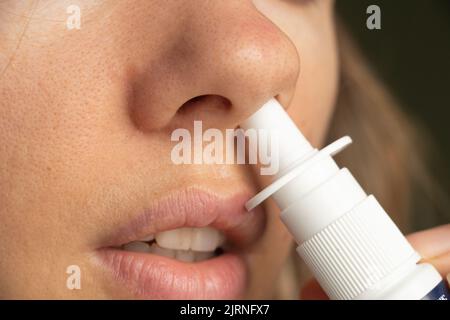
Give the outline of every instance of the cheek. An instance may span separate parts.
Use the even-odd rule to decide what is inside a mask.
[[[319,147],[324,143],[335,104],[338,90],[338,53],[335,36],[334,26],[331,18],[322,28],[309,30],[310,34],[293,40],[298,50],[301,62],[301,69],[300,76],[297,83],[295,93],[290,106],[289,113],[293,119],[313,145]]]
[[[290,115],[306,136],[314,146],[320,146],[324,143],[333,111],[337,94],[338,77],[337,66],[333,57],[321,55],[317,55],[309,57],[314,61],[307,66],[305,65],[303,69],[303,73],[297,85],[295,95],[292,101],[291,106]]]
[[[272,299],[276,284],[279,282],[279,278],[286,260],[292,249],[293,241],[285,226],[283,225],[279,216],[279,211],[273,200],[269,199],[264,205],[264,209],[267,215],[267,227],[265,235],[258,243],[256,247],[252,249],[248,256],[248,260],[251,271],[249,275],[250,279],[249,283],[249,287],[246,298],[255,299]]]

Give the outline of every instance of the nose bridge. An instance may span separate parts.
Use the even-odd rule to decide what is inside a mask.
[[[220,101],[227,101],[227,112],[211,113],[210,102],[220,100],[214,99],[198,100],[195,104],[195,116],[201,120],[203,104],[207,120],[211,126],[236,126],[257,110],[255,109],[276,95],[282,103],[289,103],[299,72],[299,58],[295,47],[283,32],[253,6],[252,1],[240,0],[228,0],[226,1],[195,1],[197,6],[187,8],[175,39],[168,39],[170,44],[158,64],[153,63],[151,72],[146,77],[147,85],[139,86],[147,90],[143,94],[142,104],[149,107],[140,108],[138,114],[143,119],[150,119],[149,127],[160,127],[172,124],[171,119],[176,119],[176,124],[180,126],[180,121],[191,121],[185,103],[196,97],[203,96],[223,97]],[[185,112],[179,113],[180,107]]]

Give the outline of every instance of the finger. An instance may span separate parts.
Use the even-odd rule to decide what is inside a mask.
[[[407,236],[408,240],[415,249],[421,254],[424,259],[430,259],[446,254],[450,252],[450,224],[445,225],[423,231],[417,232]]]
[[[441,256],[430,259],[425,260],[423,261],[433,265],[443,277],[444,277],[450,273],[450,253]]]
[[[328,300],[328,297],[315,279],[310,279],[306,284],[301,290],[300,295],[300,299],[305,300]]]
[[[419,253],[422,257],[423,261],[431,264],[444,276],[450,273],[450,225],[445,225],[439,227],[415,233],[407,237],[411,244]]]

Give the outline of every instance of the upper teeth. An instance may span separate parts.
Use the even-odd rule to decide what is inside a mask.
[[[148,252],[174,258],[184,261],[198,261],[211,257],[214,251],[224,243],[225,239],[224,235],[218,230],[208,227],[201,228],[182,228],[160,232],[154,235],[147,236],[137,241],[129,243],[123,246],[125,250],[141,252]],[[154,240],[157,242],[150,245],[145,242]]]
[[[202,228],[183,228],[166,231],[158,233],[155,236],[156,241],[159,246],[169,249],[184,250],[192,249],[193,251],[208,252],[214,251],[224,243],[224,237],[218,230],[208,227]]]

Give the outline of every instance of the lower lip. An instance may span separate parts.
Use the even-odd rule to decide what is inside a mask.
[[[241,298],[246,285],[247,274],[245,264],[241,256],[231,253],[226,253],[211,259],[195,263],[186,263],[173,259],[151,254],[130,252],[116,249],[102,249],[98,252],[103,265],[112,272],[113,277],[131,291],[136,298],[149,299],[236,299]]]

